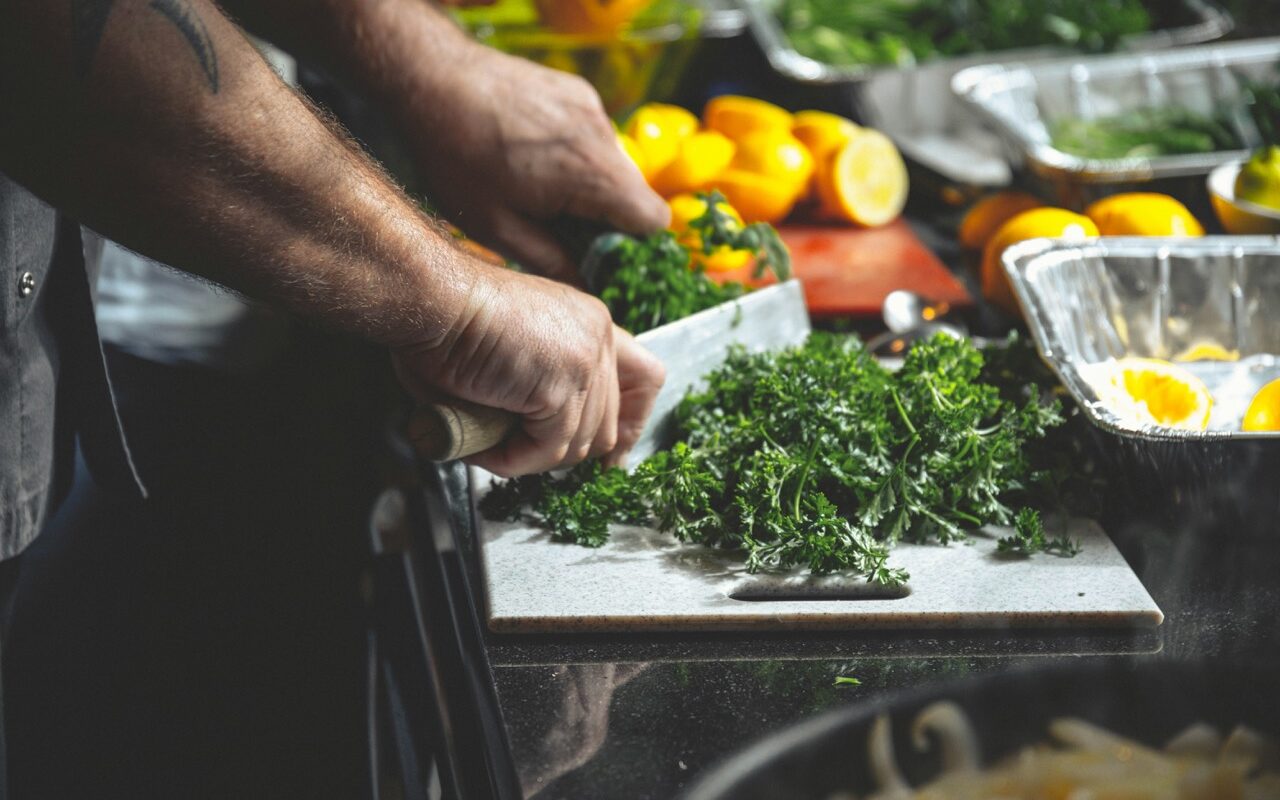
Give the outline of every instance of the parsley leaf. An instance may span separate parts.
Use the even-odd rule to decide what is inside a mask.
[[[749,289],[737,281],[719,284],[708,279],[701,267],[690,267],[690,250],[671,231],[661,231],[642,240],[620,236],[607,256],[612,266],[607,284],[600,294],[615,323],[635,335],[743,296]],[[748,250],[755,256],[754,275],[758,278],[770,270],[782,281],[790,277],[790,256],[775,229],[766,224],[758,223],[743,227],[719,206],[725,199],[717,192],[699,196],[706,202],[707,212],[690,222],[690,230],[697,233],[704,253],[710,254],[720,247]]]

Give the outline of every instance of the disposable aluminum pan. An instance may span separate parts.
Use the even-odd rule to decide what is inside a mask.
[[[1280,375],[1280,237],[1207,237],[1198,239],[1102,238],[1083,243],[1041,239],[1017,245],[1004,252],[1004,267],[1041,356],[1056,373],[1091,425],[1104,458],[1113,465],[1130,501],[1164,512],[1181,526],[1245,532],[1275,532],[1280,515],[1280,432],[1243,432],[1240,419],[1257,390]],[[1129,356],[1177,360],[1197,345],[1213,344],[1239,356],[1235,361],[1186,361],[1180,365],[1204,380],[1215,400],[1206,431],[1189,431],[1136,423],[1100,396],[1088,378],[1103,364]]]
[[[947,179],[968,186],[998,186],[1010,183],[1012,174],[999,138],[986,128],[952,95],[951,80],[961,70],[995,60],[1025,62],[1062,56],[1066,52],[1063,48],[1040,47],[939,59],[911,68],[877,65],[835,66],[804,56],[794,48],[773,11],[777,5],[766,0],[741,0],[754,36],[775,73],[803,103],[854,116],[889,135],[908,156]],[[1127,39],[1121,48],[1136,51],[1202,43],[1221,38],[1233,28],[1230,16],[1220,7],[1204,0],[1174,0],[1173,4],[1184,6],[1196,21],[1183,27],[1161,29]]]
[[[1280,60],[1280,37],[1140,54],[1066,58],[1029,64],[982,65],[959,72],[952,81],[953,91],[1002,137],[1012,161],[1056,188],[1059,202],[1077,208],[1097,197],[1117,191],[1151,187],[1152,182],[1190,178],[1188,189],[1220,164],[1244,157],[1261,139],[1241,102],[1241,77],[1254,81],[1275,81]],[[1063,152],[1052,145],[1050,130],[1064,119],[1097,119],[1146,108],[1165,108],[1178,107],[1205,115],[1235,108],[1232,124],[1247,149],[1211,153],[1117,159],[1087,159]]]

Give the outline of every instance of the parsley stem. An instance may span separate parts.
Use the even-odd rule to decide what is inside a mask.
[[[816,438],[811,444],[806,454],[806,458],[804,467],[798,482],[793,503],[793,516],[797,521],[801,521],[801,503],[803,495],[803,491],[812,467],[814,460],[814,456],[818,442]]]
[[[901,418],[908,429],[913,435],[918,436],[918,432],[908,416],[898,394],[897,389],[890,388],[890,395],[898,411]]]

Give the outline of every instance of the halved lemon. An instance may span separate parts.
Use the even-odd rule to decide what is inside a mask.
[[[1263,386],[1255,395],[1243,417],[1242,430],[1254,432],[1273,431],[1280,431],[1280,379],[1276,379]]]
[[[1203,381],[1183,367],[1158,359],[1131,357],[1105,363],[1090,365],[1082,371],[1104,405],[1120,416],[1136,424],[1199,431],[1204,430],[1208,424],[1213,402],[1211,393]]]
[[[908,192],[908,177],[905,164],[897,148],[887,136],[875,130],[864,129],[832,154],[820,169],[817,179],[818,193],[825,213],[869,228],[885,225],[898,217],[904,208]]]

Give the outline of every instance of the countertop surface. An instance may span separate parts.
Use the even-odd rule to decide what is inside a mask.
[[[485,640],[514,762],[528,798],[670,798],[697,774],[764,735],[821,710],[842,704],[863,702],[898,691],[1026,665],[1084,659],[1260,662],[1280,666],[1280,536],[1242,539],[1233,530],[1197,523],[1182,528],[1167,520],[1156,521],[1120,508],[1103,525],[1167,617],[1161,627],[1111,630],[893,631],[814,633],[633,634],[544,636],[487,634]],[[835,687],[835,676],[856,676],[861,686]]]
[[[1077,660],[1259,662],[1280,667],[1280,520],[1252,525],[1249,537],[1184,496],[1128,498],[1119,491],[1100,522],[1166,616],[1160,627],[1086,631],[1056,630],[785,632],[670,634],[655,633],[547,635],[486,633],[484,639],[511,752],[526,798],[671,798],[689,785],[696,775],[761,737],[826,708],[866,702],[896,692],[1019,667]],[[460,512],[454,520],[465,562],[477,569],[470,519]],[[960,263],[954,245],[922,225],[913,226],[948,263]],[[464,474],[460,471],[450,483],[453,509],[466,509]],[[836,676],[857,676],[861,686],[836,687]],[[1259,482],[1280,488],[1280,475]],[[1280,511],[1280,499],[1260,504]]]

